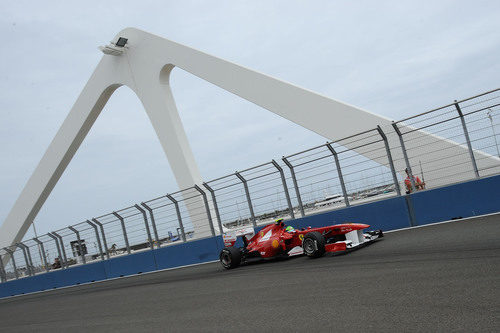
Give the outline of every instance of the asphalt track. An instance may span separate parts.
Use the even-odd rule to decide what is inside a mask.
[[[500,215],[491,216],[389,233],[384,239],[369,246],[345,255],[312,259],[301,257],[288,260],[249,265],[230,271],[223,270],[218,263],[214,263],[41,293],[0,300],[0,332],[52,332],[67,331],[132,332],[149,331],[172,332],[230,332],[333,331],[348,330],[352,332],[365,331],[469,331],[500,332]]]

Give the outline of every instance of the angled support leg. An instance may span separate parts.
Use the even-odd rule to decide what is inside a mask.
[[[79,231],[74,228],[71,226],[67,227],[72,231],[74,232],[77,237],[78,247],[78,251],[77,255],[79,255],[82,259],[83,264],[86,264],[86,260],[85,255],[83,252],[82,240],[81,242],[81,240]]]
[[[130,254],[131,252],[128,237],[124,220],[124,218],[116,212],[113,212],[112,214],[119,219],[122,229],[124,239],[126,247],[127,253]]]
[[[48,236],[54,240],[58,254],[59,261],[61,262],[61,268],[64,268],[64,265],[63,258],[61,250],[58,239],[56,236],[50,233],[47,233]]]
[[[108,246],[104,229],[103,224],[95,218],[93,218],[92,221],[93,222],[97,225],[98,225],[100,229],[104,247],[104,249],[106,256],[107,259],[110,259]]]
[[[48,272],[49,270],[48,264],[44,248],[44,244],[39,239],[35,238],[32,239],[37,243],[40,248],[41,251],[40,252],[41,259],[44,265],[45,270]]]
[[[62,237],[58,233],[54,232],[51,233],[55,236],[56,236],[59,241],[63,257],[61,259],[62,263],[62,267],[64,267],[68,268],[69,266],[65,249],[64,243]]]
[[[141,204],[149,213],[150,218],[154,234],[157,248],[160,248],[161,246],[158,234],[156,223],[154,215],[153,210],[150,206],[143,202]]]
[[[16,262],[14,256],[14,252],[11,250],[7,248],[4,248],[4,249],[9,255],[10,256],[13,268],[15,277],[17,279],[19,279],[19,274],[17,270],[17,267]]]

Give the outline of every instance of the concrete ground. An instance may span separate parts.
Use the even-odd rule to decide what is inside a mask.
[[[484,217],[389,233],[380,241],[349,254],[312,259],[301,257],[285,260],[253,264],[229,271],[223,270],[219,263],[214,263],[97,283],[36,294],[0,300],[0,332],[43,332],[66,331],[131,332],[145,331],[176,332],[222,332],[341,331],[469,331],[500,332],[500,215]]]

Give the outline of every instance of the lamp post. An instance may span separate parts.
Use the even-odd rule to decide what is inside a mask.
[[[492,111],[489,107],[488,109],[487,116],[489,118],[491,125],[495,142],[497,152],[497,156],[500,157],[500,155],[498,143],[496,137],[496,133],[494,127],[492,115]]]

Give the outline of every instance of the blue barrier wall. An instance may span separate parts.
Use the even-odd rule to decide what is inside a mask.
[[[297,228],[316,227],[345,222],[358,222],[370,224],[373,229],[391,230],[409,227],[413,224],[420,225],[447,220],[459,217],[467,217],[496,212],[500,211],[500,196],[498,192],[500,185],[500,175],[416,193],[409,196],[397,197],[379,201],[312,215],[287,222]],[[107,279],[117,277],[217,260],[220,251],[223,247],[222,236],[217,236],[168,246],[156,249],[113,258],[108,260],[51,272],[21,279],[0,283],[0,298],[5,297]],[[409,208],[407,202],[411,204],[414,212],[413,221],[410,217]]]
[[[217,260],[223,245],[222,236],[217,236],[168,246],[160,248],[112,258],[104,261],[78,266],[74,266],[67,269],[57,270],[31,277],[22,278],[18,280],[12,280],[5,283],[0,283],[0,298],[16,295],[74,285],[147,272],[163,269],[171,268]]]
[[[204,239],[170,246],[156,250],[155,253],[157,260],[158,269],[170,268],[194,264],[217,260],[219,255],[219,251],[223,248],[218,244],[222,243],[222,237],[220,236]]]
[[[107,278],[119,277],[157,270],[155,258],[154,251],[143,251],[145,252],[134,253],[133,255],[129,255],[112,258],[109,260],[103,261],[106,273]]]
[[[14,280],[3,283],[0,284],[0,298],[4,297],[57,288],[102,280],[109,278],[106,274],[104,266],[105,262],[98,262],[85,265],[73,267],[66,269],[54,271],[31,277],[22,278],[18,280]]]
[[[416,222],[421,225],[463,217],[468,217],[492,213],[500,211],[500,175],[453,185],[417,193],[411,195],[415,212]]]

